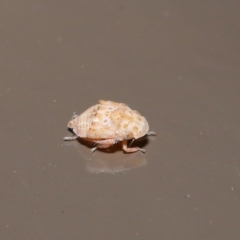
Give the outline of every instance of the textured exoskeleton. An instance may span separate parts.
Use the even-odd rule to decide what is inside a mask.
[[[94,105],[78,116],[74,115],[72,120],[67,124],[68,128],[71,128],[75,135],[71,137],[65,137],[64,140],[74,140],[79,137],[88,141],[96,144],[96,147],[92,148],[92,152],[98,148],[107,148],[120,141],[124,144],[122,145],[125,152],[134,152],[139,150],[145,153],[145,150],[137,147],[129,148],[127,146],[127,140],[132,139],[137,139],[145,135],[155,135],[155,132],[149,132],[149,126],[146,120],[141,114],[136,111],[131,109],[123,103],[118,103],[110,101],[100,100],[98,104]]]

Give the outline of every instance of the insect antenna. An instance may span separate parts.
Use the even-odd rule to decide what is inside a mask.
[[[129,145],[129,147],[130,147],[134,140],[133,138],[131,142]]]

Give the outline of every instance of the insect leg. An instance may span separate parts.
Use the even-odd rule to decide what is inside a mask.
[[[68,136],[63,138],[63,140],[68,141],[76,140],[78,137],[79,136],[76,135],[72,136]]]
[[[148,136],[151,135],[155,135],[157,134],[153,131],[149,131],[147,134]]]
[[[144,152],[145,154],[146,150],[145,149],[137,148],[139,147],[129,148],[127,146],[127,140],[123,140],[123,150],[126,152],[130,153],[131,152],[135,152],[139,150],[140,151]]]
[[[114,139],[109,139],[95,140],[91,139],[91,142],[93,142],[98,145],[90,150],[93,152],[98,148],[107,148],[115,144],[116,142],[116,140]],[[88,141],[90,141],[89,138]]]

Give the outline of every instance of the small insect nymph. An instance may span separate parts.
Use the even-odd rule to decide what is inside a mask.
[[[110,101],[100,100],[98,104],[94,105],[78,116],[73,114],[72,120],[66,125],[72,130],[75,135],[71,137],[65,137],[64,140],[74,140],[79,137],[88,141],[96,144],[96,147],[92,148],[92,152],[99,148],[107,148],[113,145],[118,142],[122,141],[122,147],[125,152],[135,152],[139,150],[145,153],[145,150],[137,147],[129,148],[127,146],[127,140],[132,139],[137,139],[146,135],[155,135],[155,132],[149,131],[149,126],[146,120],[141,114],[136,111],[131,109],[123,103],[118,103]]]

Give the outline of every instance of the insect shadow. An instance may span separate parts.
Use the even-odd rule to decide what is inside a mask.
[[[132,139],[128,140],[128,147],[137,147],[144,148],[147,144],[148,146],[149,140],[147,135],[146,135],[138,139]],[[113,153],[118,151],[122,151],[122,141],[120,141],[115,144],[107,148],[97,148],[98,151],[109,153]],[[85,146],[89,148],[89,150],[90,150],[98,145],[97,144],[93,142],[89,141],[86,139],[78,137],[77,139],[76,137],[76,141]],[[70,132],[74,134],[72,130],[73,129],[68,129]],[[125,154],[129,154],[130,153],[124,152]]]
[[[119,151],[123,151],[125,155],[126,154],[132,154],[130,153],[124,152],[122,149],[122,141],[121,141],[107,148],[97,148],[96,152],[97,151],[99,151],[107,153],[113,153]],[[149,139],[148,141],[147,137],[143,137],[143,138],[132,141],[133,140],[128,140],[128,146],[135,147],[135,146],[138,147],[142,148],[148,144],[149,143]],[[88,141],[82,138],[77,138],[76,140],[81,144],[89,148],[89,150],[90,152],[92,148],[98,146],[95,143],[91,142]]]
[[[95,151],[93,154],[85,145],[81,145],[79,141],[73,141],[71,142],[64,142],[64,146],[65,145],[69,147],[75,147],[79,153],[83,158],[85,160],[86,168],[87,172],[98,174],[99,173],[108,173],[113,174],[127,171],[142,167],[147,165],[147,163],[146,154],[143,153],[139,151],[135,152],[131,154],[124,154],[124,152],[120,151],[121,147],[114,146],[112,147],[114,148],[116,147],[116,152],[113,154],[106,154],[102,151]]]

